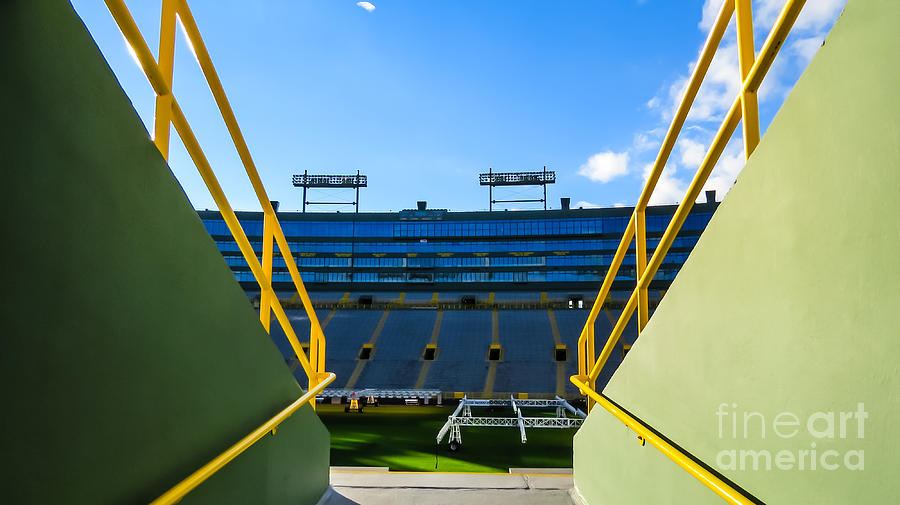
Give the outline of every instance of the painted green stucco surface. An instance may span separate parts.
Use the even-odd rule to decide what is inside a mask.
[[[0,98],[3,181],[0,185],[0,214],[3,220],[4,301],[0,306],[0,383],[3,391],[0,421],[3,503],[49,504],[116,504],[149,502],[303,394],[163,159],[148,139],[147,132],[80,20],[67,2],[60,0],[22,0],[0,2],[1,69]],[[297,504],[315,503],[328,486],[329,434],[308,405],[184,499],[183,504],[211,503]]]
[[[611,399],[767,504],[857,504],[894,503],[900,495],[900,432],[895,421],[900,418],[900,177],[900,64],[896,27],[900,24],[900,3],[893,0],[851,0],[825,42],[789,96],[645,330],[604,391]],[[722,503],[719,498],[649,445],[640,447],[634,434],[603,409],[594,410],[575,438],[574,468],[577,488],[590,504]]]

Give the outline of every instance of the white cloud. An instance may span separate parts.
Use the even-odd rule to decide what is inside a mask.
[[[676,170],[675,165],[669,165],[662,173],[651,196],[649,203],[655,205],[677,203],[683,199],[686,192],[686,184],[674,177]],[[646,182],[653,167],[653,163],[649,163],[644,166],[643,173],[643,181]]]
[[[590,202],[584,201],[579,201],[575,204],[575,208],[600,208],[601,206]]]
[[[847,2],[847,0],[816,0],[806,2],[800,14],[793,27],[794,31],[801,31],[810,30],[819,31],[832,23]],[[763,34],[767,35],[785,5],[785,0],[754,0],[753,11],[753,21],[756,28],[760,29]],[[719,6],[722,2],[716,2]],[[757,45],[762,42],[760,39]],[[707,4],[712,0],[707,0]]]
[[[706,76],[694,101],[688,117],[688,121],[720,121],[725,112],[730,108],[740,88],[740,76],[736,42],[724,43],[715,55],[707,71]],[[696,60],[689,65],[689,73],[676,80],[669,88],[669,101],[671,105],[667,110],[664,120],[670,120],[685,94],[690,74],[696,66]]]
[[[660,142],[657,137],[659,136],[657,130],[653,130],[646,132],[639,132],[634,135],[633,145],[632,148],[635,152],[654,151],[659,148]]]
[[[783,98],[792,83],[786,83],[787,76],[795,74],[806,66],[827,34],[827,30],[839,14],[848,0],[816,0],[805,5],[793,28],[793,38],[802,37],[791,45],[790,55],[781,55],[770,70],[760,90],[760,100]],[[739,68],[733,19],[712,62],[691,110],[689,120],[696,121],[720,121],[733,102],[740,88]],[[696,60],[688,66],[688,73],[678,78],[668,87],[667,96],[655,96],[647,102],[648,109],[660,109],[663,121],[670,121],[685,92],[689,76],[696,65]],[[760,48],[784,5],[784,0],[756,0],[753,7],[754,25],[756,29],[756,45]],[[722,4],[722,0],[706,0],[703,5],[699,27],[704,33],[709,31]]]
[[[681,155],[681,164],[689,169],[699,167],[705,157],[708,148],[703,144],[695,140],[688,138],[683,138],[679,140],[678,144]]]
[[[784,0],[758,0],[757,4],[753,10],[753,20],[755,25],[765,30],[771,29],[778,15],[784,7]]]
[[[595,154],[589,158],[585,164],[581,165],[578,172],[579,174],[587,177],[591,180],[605,183],[613,179],[627,174],[630,157],[628,151],[619,153],[609,151]]]
[[[356,3],[356,5],[366,10],[366,11],[371,12],[375,10],[377,8],[371,2],[365,1],[361,1]]]
[[[736,136],[725,149],[703,189],[717,191],[717,199],[721,199],[729,190],[733,185],[746,163],[744,152],[743,142],[740,136]],[[704,200],[704,196],[702,192],[699,199]]]
[[[696,97],[677,144],[651,198],[653,204],[676,203],[681,201],[690,182],[703,160],[715,131],[738,95],[741,83],[734,20],[732,19]],[[770,69],[759,91],[761,113],[769,114],[779,105],[819,48],[847,0],[815,0],[806,3],[784,48]],[[595,181],[606,182],[632,172],[630,165],[641,167],[644,163],[643,181],[648,177],[655,155],[677,107],[683,98],[690,75],[696,65],[696,60],[688,65],[685,73],[661,87],[659,92],[645,103],[648,110],[659,112],[660,121],[651,129],[641,129],[634,134],[632,145],[620,152],[610,150],[596,154],[579,168],[579,173]],[[704,188],[717,190],[717,198],[721,198],[734,183],[745,164],[742,139],[739,128],[719,160]],[[784,5],[784,0],[753,0],[754,39],[758,51]],[[724,0],[704,0],[698,27],[707,34]]]
[[[791,52],[801,58],[802,62],[807,63],[812,60],[816,53],[822,45],[824,39],[819,36],[814,36],[797,40],[792,43],[790,48]]]
[[[700,22],[698,25],[701,31],[708,32],[712,27],[723,3],[723,0],[705,0],[702,10],[702,17]]]
[[[674,203],[684,198],[684,190],[705,156],[707,147],[713,138],[712,128],[717,127],[741,90],[735,27],[732,19],[692,106],[675,152],[669,161],[651,201],[655,203]],[[760,106],[777,106],[793,86],[794,82],[816,53],[847,0],[816,0],[807,3],[795,24],[788,44],[771,67],[759,91]],[[745,164],[741,135],[739,130],[722,155],[704,189],[715,189],[721,196],[731,187]],[[646,103],[647,109],[659,111],[662,125],[668,125],[685,93],[690,74],[696,66],[696,60],[689,65],[686,72],[672,81]],[[753,0],[753,17],[757,50],[761,47],[784,5],[784,0]],[[701,19],[697,26],[706,34],[710,30],[724,0],[705,0],[700,14]],[[646,144],[647,139],[642,132],[637,132],[631,152],[637,155],[640,151],[637,146]],[[649,168],[644,169],[644,181],[649,173]],[[642,156],[637,162],[647,162],[647,158]]]
[[[800,14],[793,27],[793,31],[813,31],[820,32],[832,24],[846,4],[848,0],[816,0],[806,2]],[[773,25],[784,6],[784,0],[758,0],[754,8],[754,24],[768,32]]]
[[[812,30],[819,31],[830,25],[838,16],[846,4],[848,0],[816,0],[811,2],[807,2],[804,7],[795,23],[795,29],[800,30]]]

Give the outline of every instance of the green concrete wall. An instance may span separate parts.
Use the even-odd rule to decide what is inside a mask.
[[[791,93],[640,338],[603,392],[635,415],[767,504],[837,504],[894,503],[900,493],[900,435],[895,421],[900,418],[900,210],[900,70],[896,27],[900,22],[900,3],[895,0],[851,0],[813,61]],[[594,410],[575,438],[575,485],[590,504],[722,503],[720,499],[649,445],[641,447],[629,430],[602,409]],[[753,470],[753,456],[739,451],[793,452],[793,466],[786,453],[766,470],[765,455],[759,452],[760,469]],[[844,438],[840,434],[841,412],[853,413],[864,403],[863,434],[857,416],[846,418]],[[834,438],[826,432],[833,412],[835,424]],[[809,458],[815,449],[817,464],[813,471]],[[738,419],[736,437],[730,421]]]
[[[67,504],[147,503],[251,431],[302,394],[213,243],[86,30],[68,3],[61,0],[20,0],[0,3],[2,150],[3,181],[0,185],[0,214],[3,220],[3,302],[0,306],[0,380],[3,402],[0,426],[4,503]],[[328,486],[329,434],[308,405],[183,500],[185,504],[221,503],[292,504],[315,503]]]

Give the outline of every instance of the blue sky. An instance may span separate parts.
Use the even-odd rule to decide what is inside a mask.
[[[558,209],[560,196],[585,206],[633,205],[641,191],[647,164],[652,161],[720,0],[516,1],[453,1],[373,0],[371,4],[349,0],[281,1],[192,1],[191,7],[271,198],[288,211],[300,208],[300,192],[289,183],[292,173],[354,173],[358,169],[369,176],[369,187],[361,192],[361,211],[400,210],[424,199],[433,207],[466,210],[487,209],[487,190],[477,185],[477,174],[491,167],[496,171],[538,170],[544,165],[557,172],[557,184],[549,187],[550,206]],[[178,38],[173,89],[235,209],[260,209],[213,100],[183,36]],[[724,40],[681,140],[659,185],[654,203],[678,202],[738,88],[737,57],[732,29]],[[846,0],[810,0],[761,91],[761,119],[766,126],[837,18]],[[146,125],[152,124],[154,93],[129,54],[120,33],[101,0],[73,0],[73,4],[94,37]],[[196,208],[215,208],[211,198],[179,141],[173,140],[170,165]],[[744,165],[739,132],[707,185],[724,193]],[[159,2],[127,1],[151,48],[158,48]],[[756,46],[760,47],[783,2],[779,0],[755,0]],[[530,198],[540,190],[498,190],[497,198]],[[343,199],[342,192],[319,191],[314,197],[326,200]]]

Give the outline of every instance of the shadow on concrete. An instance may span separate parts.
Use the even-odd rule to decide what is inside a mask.
[[[328,490],[317,505],[360,505],[358,502],[345,496],[338,491],[331,487]]]

